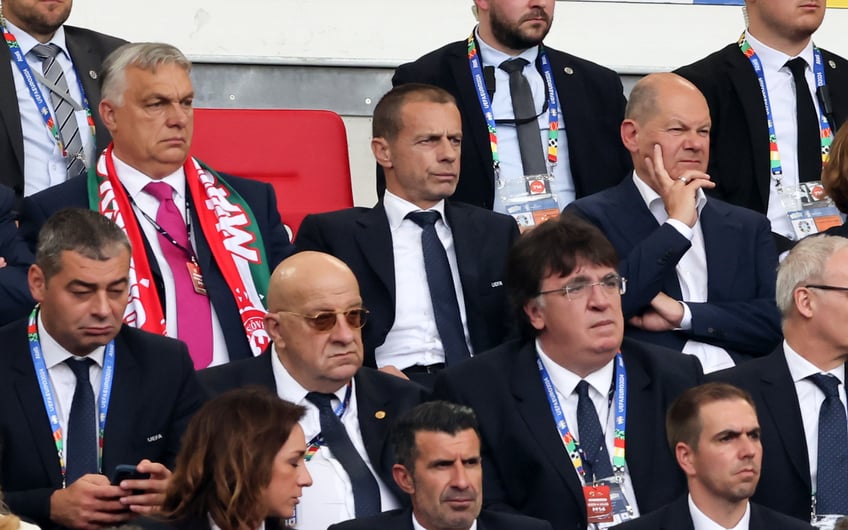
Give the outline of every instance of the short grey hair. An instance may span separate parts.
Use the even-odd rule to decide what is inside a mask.
[[[135,67],[148,71],[155,71],[158,66],[165,64],[174,64],[184,69],[187,73],[191,72],[192,64],[179,49],[169,44],[152,42],[143,42],[124,44],[108,55],[103,64],[100,80],[102,98],[113,102],[118,105],[123,105],[123,95],[126,89],[126,81],[125,73],[128,67]]]
[[[840,236],[818,235],[803,239],[794,247],[780,265],[778,269],[776,288],[776,303],[784,318],[791,314],[794,304],[794,291],[800,285],[809,281],[821,281],[828,261],[833,254],[844,249],[848,249],[848,239]]]

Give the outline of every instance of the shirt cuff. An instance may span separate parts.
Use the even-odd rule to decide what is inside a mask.
[[[684,237],[688,240],[691,241],[694,233],[692,228],[688,226],[683,222],[676,219],[670,218],[665,222],[674,228]]]
[[[687,304],[682,301],[677,301],[682,305],[684,312],[683,317],[679,326],[677,329],[684,330],[690,330],[692,327],[692,322],[691,324],[692,316],[691,311]]]

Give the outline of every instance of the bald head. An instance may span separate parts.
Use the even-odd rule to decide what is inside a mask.
[[[633,86],[625,111],[625,119],[630,119],[640,122],[645,121],[656,115],[660,108],[659,102],[664,99],[664,95],[670,94],[687,94],[694,99],[701,100],[706,107],[706,101],[698,88],[686,79],[674,73],[654,73],[644,77]]]
[[[358,294],[358,284],[354,275],[345,263],[332,255],[313,251],[306,251],[295,254],[281,262],[274,271],[270,279],[268,294],[268,306],[272,312],[284,309],[286,305],[291,305],[292,296],[298,297],[301,290],[309,290],[315,281],[325,278],[331,278],[354,283]]]

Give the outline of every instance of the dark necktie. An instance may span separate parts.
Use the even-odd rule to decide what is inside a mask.
[[[156,223],[170,235],[182,248],[176,246],[166,237],[159,233],[158,239],[162,253],[173,275],[176,298],[178,338],[187,344],[196,369],[207,368],[212,360],[211,306],[208,297],[196,292],[187,265],[190,259],[185,249],[191,248],[186,225],[172,198],[173,188],[166,182],[151,182],[145,186],[144,191],[156,198],[160,202],[156,217]]]
[[[50,93],[54,114],[61,138],[67,153],[66,165],[68,177],[73,177],[85,172],[84,154],[79,130],[73,107],[63,96],[70,97],[67,82],[62,68],[55,58],[62,50],[55,44],[38,44],[30,51],[42,61],[42,69],[44,78],[54,84],[56,88],[50,88]],[[62,95],[56,93],[57,89]]]
[[[820,128],[819,122],[809,88],[805,78],[806,61],[802,58],[798,57],[787,62],[786,65],[792,73],[795,87],[796,101],[797,136],[797,152],[799,176],[799,182],[814,181],[821,179],[822,162]]]
[[[515,58],[503,62],[498,66],[509,74],[509,85],[517,131],[523,169],[526,176],[532,175],[547,174],[547,169],[545,158],[545,153],[538,124],[533,97],[528,81],[522,72],[528,61],[522,58]]]
[[[435,230],[435,224],[441,217],[438,211],[429,211],[411,212],[405,216],[423,229],[421,238],[425,269],[434,312],[434,316],[445,354],[445,364],[449,366],[468,358],[470,354],[467,345],[449,262],[446,252]]]
[[[589,385],[585,380],[581,380],[576,387],[578,397],[577,418],[579,434],[579,443],[584,455],[583,464],[586,474],[586,483],[591,483],[593,479],[598,480],[611,477],[613,473],[603,431],[595,408],[589,393]]]
[[[360,518],[381,513],[381,504],[379,487],[374,477],[354,446],[341,421],[335,413],[331,405],[331,401],[336,395],[315,392],[311,392],[305,397],[318,407],[322,437],[335,459],[339,461],[348,475],[352,485],[355,507],[355,517]]]
[[[809,376],[809,379],[823,391],[826,397],[822,404],[819,415],[817,463],[816,512],[820,514],[837,514],[848,515],[848,422],[845,410],[838,393],[839,379],[833,375],[820,373]]]
[[[95,362],[87,358],[80,360],[69,358],[64,362],[73,371],[76,378],[76,383],[68,421],[66,469],[66,483],[70,485],[85,474],[98,474],[98,452],[96,414],[94,393],[89,378],[89,367]]]

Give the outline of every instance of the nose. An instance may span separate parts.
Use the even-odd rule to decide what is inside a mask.
[[[684,149],[701,152],[709,140],[707,136],[702,135],[698,130],[691,130],[685,136],[683,145]]]
[[[190,105],[186,105],[181,102],[176,102],[169,106],[168,117],[168,125],[178,127],[185,127],[192,115],[193,109]]]
[[[97,290],[90,301],[90,313],[97,318],[104,318],[110,313],[110,306],[108,294],[105,290]]]
[[[439,150],[438,152],[439,160],[445,162],[453,162],[457,160],[460,152],[460,147],[458,143],[455,143],[453,139],[444,136],[439,143]]]
[[[463,490],[467,489],[469,486],[468,476],[467,471],[462,461],[457,461],[454,466],[454,471],[452,475],[451,486],[456,489]]]
[[[297,482],[300,487],[310,487],[313,483],[311,475],[306,466],[302,461],[299,467],[300,472],[297,478],[299,482]]]
[[[355,329],[347,322],[346,317],[342,314],[336,314],[336,322],[331,331],[331,340],[344,344],[350,344],[355,338],[356,334],[360,332],[359,329]]]
[[[610,296],[619,296],[621,295],[608,293],[605,287],[599,283],[595,283],[589,286],[589,291],[587,299],[587,302],[591,308],[601,310],[607,308],[610,304]]]
[[[760,450],[761,446],[759,439],[754,438],[746,435],[739,438],[741,439],[740,446],[740,458],[749,458],[753,456]]]

